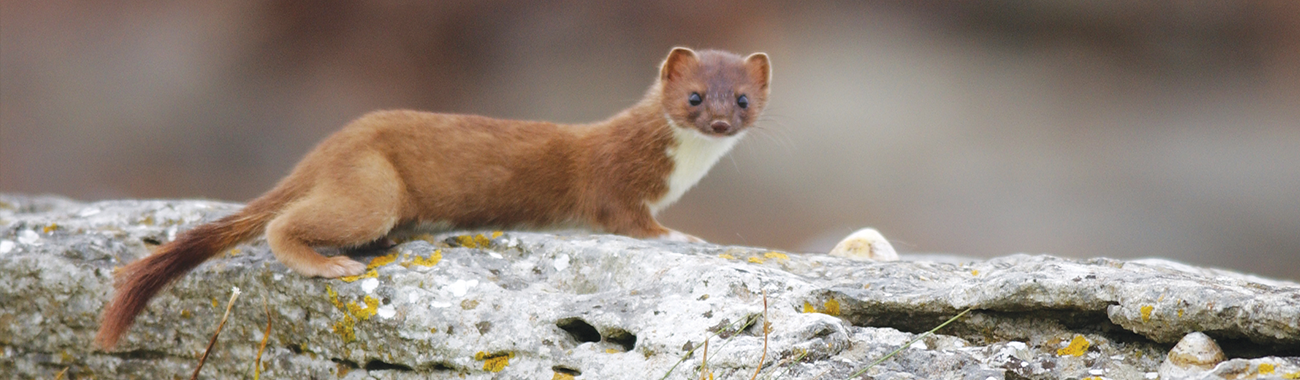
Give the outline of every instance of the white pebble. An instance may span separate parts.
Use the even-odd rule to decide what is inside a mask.
[[[6,254],[10,252],[14,249],[15,245],[14,241],[8,240],[0,240],[0,254]]]
[[[558,271],[563,271],[567,269],[570,265],[570,257],[566,254],[561,254],[556,257],[554,261],[554,268]]]
[[[39,243],[40,237],[35,231],[29,229],[18,232],[18,242],[27,245],[33,245]]]
[[[899,258],[894,248],[877,230],[870,228],[864,228],[851,234],[841,241],[830,251],[828,255],[843,257],[855,260],[897,261]]]
[[[468,290],[478,285],[478,280],[471,280],[467,281],[463,280],[458,280],[450,285],[446,288],[456,297],[462,297],[467,294]]]

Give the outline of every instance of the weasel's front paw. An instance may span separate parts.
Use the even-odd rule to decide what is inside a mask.
[[[877,230],[870,228],[864,228],[851,234],[836,245],[829,253],[830,255],[844,257],[855,260],[897,261],[899,257],[890,243]]]
[[[706,243],[706,241],[697,237],[674,230],[669,229],[668,232],[655,238],[659,240],[692,243]]]
[[[346,276],[356,276],[364,273],[367,266],[346,256],[337,256],[329,257],[317,275],[321,277],[330,278],[334,278]]]

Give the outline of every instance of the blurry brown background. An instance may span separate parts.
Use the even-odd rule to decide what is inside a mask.
[[[2,1],[0,5],[0,192],[61,194],[85,200],[132,197],[209,198],[244,202],[272,186],[314,143],[350,120],[374,109],[407,108],[565,122],[597,121],[636,101],[653,79],[660,60],[673,45],[768,52],[775,72],[768,120],[662,218],[665,224],[716,242],[819,252],[859,226],[878,227],[904,252],[944,252],[984,257],[1026,251],[1078,257],[1161,257],[1300,280],[1300,1],[1091,1],[701,2],[697,1],[572,3],[542,2],[326,1]]]

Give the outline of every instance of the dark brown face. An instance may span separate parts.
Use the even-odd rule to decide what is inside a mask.
[[[707,50],[696,53],[684,48],[676,48],[670,54],[661,70],[663,107],[674,122],[684,128],[692,128],[705,135],[718,137],[733,136],[751,126],[761,113],[766,103],[770,78],[770,68],[766,54],[757,53],[745,58],[727,52]]]

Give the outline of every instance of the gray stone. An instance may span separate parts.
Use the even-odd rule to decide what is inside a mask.
[[[471,379],[659,379],[699,379],[705,339],[709,340],[706,369],[721,379],[748,379],[763,359],[759,379],[844,379],[968,307],[975,311],[865,372],[872,379],[956,379],[1153,378],[1174,342],[1198,330],[1217,340],[1229,358],[1214,368],[1189,375],[1201,378],[1300,377],[1300,284],[1155,260],[1065,259],[1042,255],[1015,255],[983,261],[946,263],[908,257],[892,262],[858,261],[821,254],[795,254],[754,248],[646,241],[608,235],[473,231],[410,235],[389,251],[347,252],[375,268],[357,280],[301,277],[274,261],[263,240],[240,246],[204,264],[155,299],[113,352],[96,351],[91,344],[102,306],[111,294],[112,269],[146,254],[151,246],[174,239],[176,232],[236,211],[239,205],[202,201],[115,201],[80,203],[54,197],[0,196],[0,372],[16,378],[50,378],[67,368],[69,378],[188,378],[217,326],[234,286],[243,291],[203,371],[205,378],[251,378],[269,310],[272,326],[260,373],[267,378],[413,379],[455,377]],[[764,357],[764,323],[770,324]]]

